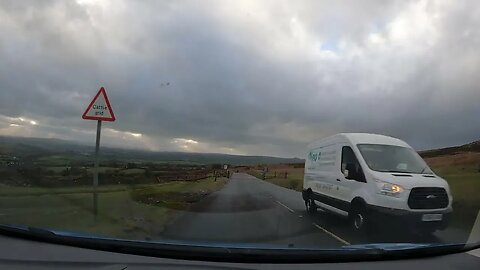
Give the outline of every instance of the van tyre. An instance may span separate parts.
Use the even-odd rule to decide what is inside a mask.
[[[366,209],[363,205],[355,205],[351,210],[349,214],[349,218],[352,229],[356,232],[360,234],[365,234],[367,231],[367,227],[368,229],[369,222]]]
[[[309,215],[313,215],[317,210],[317,206],[312,198],[308,198],[305,200],[306,210]]]

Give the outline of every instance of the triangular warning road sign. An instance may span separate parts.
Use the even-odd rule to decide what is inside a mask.
[[[104,87],[101,87],[100,89],[89,105],[86,110],[82,116],[83,119],[91,120],[112,121],[116,119],[109,101]]]

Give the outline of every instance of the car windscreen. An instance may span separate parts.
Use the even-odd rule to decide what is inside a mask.
[[[267,259],[272,249],[295,253],[297,249],[318,250],[343,249],[348,246],[391,243],[395,244],[466,244],[480,210],[480,105],[479,1],[418,0],[398,1],[253,0],[149,1],[121,0],[52,0],[36,1],[0,0],[0,224],[36,228],[28,233],[52,232],[103,237],[166,248],[158,243],[176,243],[195,254],[198,246],[221,245],[222,252],[244,247],[261,250]],[[401,215],[387,221],[370,214],[372,204]]]

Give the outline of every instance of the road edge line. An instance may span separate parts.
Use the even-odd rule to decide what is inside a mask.
[[[341,242],[346,245],[351,245],[350,243],[338,236],[327,230],[319,225],[315,223],[312,223],[314,226],[331,236],[337,240]]]
[[[276,201],[276,202],[288,210],[293,213],[294,213],[296,212],[284,204],[277,200]]]

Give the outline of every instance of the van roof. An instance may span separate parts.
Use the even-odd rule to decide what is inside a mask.
[[[393,137],[383,135],[366,133],[342,133],[340,134],[344,136],[353,144],[383,144],[401,146],[406,147],[410,147],[408,144],[401,140]]]
[[[322,139],[318,140],[315,142],[309,145],[310,146],[316,145],[321,142],[332,141],[336,140],[341,139],[349,141],[352,145],[363,144],[380,144],[393,145],[405,147],[411,147],[406,143],[399,139],[388,136],[376,134],[366,133],[341,133]]]

